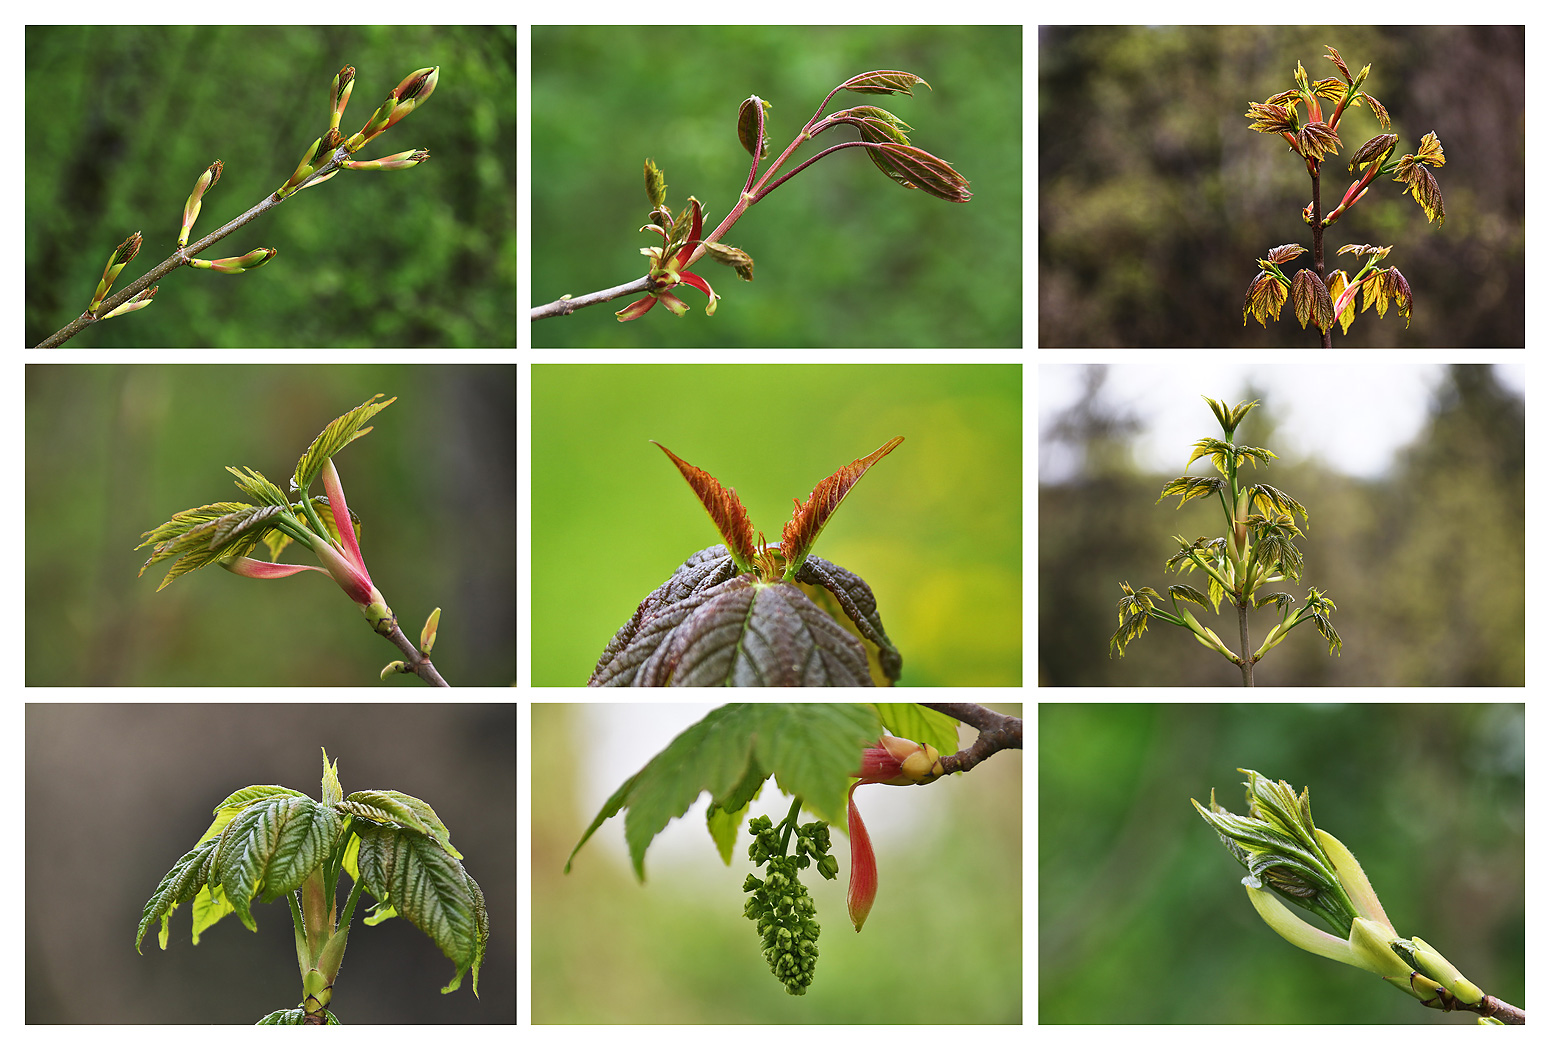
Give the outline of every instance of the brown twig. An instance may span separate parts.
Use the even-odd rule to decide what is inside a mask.
[[[530,322],[550,317],[569,315],[579,309],[629,295],[645,292],[650,286],[649,278],[642,277],[632,282],[576,297],[566,297],[532,309],[530,315]]]
[[[977,739],[969,747],[941,760],[945,774],[967,771],[997,752],[1006,749],[1022,749],[1022,718],[1001,714],[981,705],[965,703],[926,703],[921,706],[940,712],[971,726],[980,731]]]
[[[421,651],[409,640],[395,620],[389,632],[380,632],[401,651],[405,658],[403,672],[416,674],[429,685],[440,687],[449,687],[448,683],[442,678],[435,668],[428,654]]]

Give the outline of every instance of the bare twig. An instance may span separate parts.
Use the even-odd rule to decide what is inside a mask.
[[[421,652],[407,637],[395,621],[390,631],[383,635],[400,649],[405,658],[404,673],[415,673],[430,686],[449,687],[448,683],[442,678],[435,668],[428,654]]]
[[[530,320],[534,321],[550,317],[569,315],[579,309],[629,295],[643,293],[650,287],[649,277],[642,277],[632,282],[576,297],[565,297],[542,306],[533,308],[530,314]]]
[[[926,703],[921,705],[947,715],[973,727],[979,731],[979,737],[968,748],[941,759],[945,774],[967,771],[997,752],[1006,749],[1022,749],[1022,718],[1001,714],[981,705],[965,703]]]

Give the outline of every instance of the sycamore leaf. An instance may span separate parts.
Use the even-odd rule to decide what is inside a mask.
[[[860,576],[815,555],[810,555],[799,568],[794,580],[811,599],[860,640],[866,652],[873,685],[889,687],[901,677],[902,657],[884,630],[872,591]]]
[[[204,869],[217,844],[213,839],[202,842],[183,855],[163,878],[144,908],[136,934],[135,944],[137,952],[141,952],[141,943],[152,921],[160,920],[159,944],[162,949],[167,949],[170,916],[177,906],[194,899],[204,885]]]
[[[724,864],[730,866],[737,837],[745,821],[751,801],[758,797],[765,779],[761,770],[751,764],[742,782],[726,797],[712,802],[708,807],[706,815],[707,829],[716,845]]]
[[[378,822],[395,822],[432,838],[455,859],[462,859],[462,854],[451,845],[448,830],[430,806],[422,800],[394,790],[368,790],[352,792],[339,806],[340,810]]]
[[[881,647],[890,685],[903,663],[882,628],[871,592],[862,579],[820,559],[809,558],[792,583],[763,584],[750,573],[740,573],[723,545],[697,552],[665,583],[645,599],[605,649],[588,683],[593,686],[768,685],[780,686],[871,685],[866,652],[862,644],[795,584],[822,585],[833,593],[859,634]]]
[[[874,704],[884,726],[892,735],[933,746],[942,756],[950,755],[958,750],[958,720],[940,712],[911,703],[898,704]]]
[[[764,134],[764,114],[772,105],[756,96],[750,96],[741,105],[738,118],[738,134],[741,144],[754,158],[763,159],[767,154],[770,144],[768,136]]]
[[[321,471],[325,462],[354,440],[370,432],[373,428],[362,424],[395,401],[396,397],[377,403],[377,399],[385,396],[380,393],[329,423],[314,441],[299,461],[291,482],[292,493],[303,493]]]
[[[755,542],[753,528],[743,505],[736,495],[735,489],[726,489],[710,474],[681,459],[660,443],[653,441],[673,462],[705,507],[740,571],[752,571],[755,561]]]
[[[236,815],[252,805],[278,796],[306,798],[303,792],[276,785],[253,785],[234,792],[213,809],[215,819],[200,839],[200,843],[219,835]]]
[[[333,807],[324,806],[307,797],[278,796],[244,808],[222,831],[209,869],[209,884],[221,886],[238,916],[250,930],[257,930],[249,908],[253,899],[270,901],[301,886],[311,872],[327,861],[344,829],[343,819]]]
[[[227,466],[226,470],[237,478],[236,485],[243,491],[263,504],[287,509],[291,503],[280,490],[261,473],[250,468],[235,468]]]
[[[176,559],[157,589],[162,589],[179,576],[227,558],[248,554],[259,543],[259,535],[251,531],[239,532],[212,546],[211,538],[219,521],[235,514],[243,514],[255,510],[251,504],[224,502],[189,509],[178,513],[158,527],[142,534],[142,542],[136,550],[155,544],[150,556],[142,566],[139,575],[158,561]]]
[[[786,562],[785,580],[792,580],[814,544],[821,531],[850,490],[869,468],[899,445],[905,439],[899,435],[869,455],[855,461],[819,482],[804,503],[793,502],[797,505],[793,516],[783,529],[780,548]]]
[[[848,779],[859,768],[862,748],[876,740],[881,727],[876,712],[869,704],[730,704],[716,709],[677,737],[612,795],[578,842],[566,867],[567,873],[577,851],[605,820],[626,808],[625,835],[636,876],[644,882],[644,858],[649,845],[671,820],[683,816],[701,794],[709,792],[713,806],[726,811],[744,808],[755,793],[748,788],[773,775],[782,792],[802,799],[805,807],[829,823],[838,823],[844,814]]]
[[[478,976],[488,936],[488,918],[482,893],[460,864],[431,837],[398,825],[354,824],[360,840],[357,863],[364,888],[430,937],[457,968],[453,978],[443,993],[457,989],[464,973],[472,970],[476,994]]]

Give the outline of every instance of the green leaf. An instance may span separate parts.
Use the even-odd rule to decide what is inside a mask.
[[[725,864],[731,866],[734,845],[752,800],[757,797],[766,778],[763,771],[751,765],[743,782],[727,799],[712,802],[706,812],[707,828]]]
[[[156,890],[145,905],[137,930],[135,944],[138,954],[146,931],[153,921],[160,920],[159,944],[164,951],[167,947],[170,916],[178,905],[194,899],[204,884],[204,870],[218,843],[212,840],[201,842],[182,856],[160,882]]]
[[[251,930],[257,929],[249,908],[254,897],[268,901],[300,887],[310,873],[327,861],[343,831],[343,821],[338,812],[307,797],[280,796],[247,806],[230,822],[220,836],[209,874],[209,884],[221,886],[240,919]]]
[[[141,567],[140,575],[153,564],[168,559],[177,559],[157,588],[162,589],[179,576],[227,558],[248,554],[259,543],[259,533],[248,532],[230,536],[222,543],[212,545],[211,540],[217,522],[233,514],[247,513],[255,509],[249,503],[223,502],[189,509],[178,513],[158,527],[142,534],[142,541],[135,550],[156,543],[151,555]]]
[[[299,1006],[288,1010],[275,1011],[255,1023],[258,1025],[302,1025],[306,1023],[304,1009]],[[342,1024],[330,1010],[325,1010],[328,1025],[337,1025]]]
[[[657,167],[652,159],[647,158],[644,165],[644,172],[646,191],[649,199],[654,208],[661,208],[665,206],[666,198],[666,187],[665,174]]]
[[[292,493],[304,493],[323,468],[325,462],[354,440],[370,432],[373,428],[362,424],[397,400],[396,396],[378,404],[377,399],[385,396],[380,393],[329,423],[314,441],[298,462],[291,484]]]
[[[488,934],[488,919],[481,891],[459,863],[431,837],[397,825],[356,824],[355,829],[360,838],[358,865],[363,887],[425,933],[456,966],[455,974],[444,993],[458,988],[463,974],[472,968],[476,984]]]
[[[288,509],[291,503],[280,490],[261,473],[250,468],[236,468],[227,466],[226,470],[237,478],[237,487],[263,504]]]
[[[605,820],[626,808],[625,835],[636,876],[644,882],[644,856],[651,842],[673,819],[683,816],[701,794],[709,791],[714,805],[728,812],[744,808],[753,795],[748,788],[772,775],[786,794],[801,797],[806,808],[833,824],[843,819],[848,779],[859,767],[862,748],[876,739],[880,728],[875,710],[865,704],[797,704],[763,703],[724,705],[684,731],[611,796],[576,846],[575,853]]]
[[[743,147],[755,158],[761,159],[767,155],[769,147],[769,138],[763,133],[764,125],[764,114],[772,105],[756,96],[751,96],[741,104],[738,119],[738,136]]]
[[[201,843],[220,834],[235,816],[251,805],[277,797],[307,797],[303,792],[277,785],[251,785],[233,793],[216,806],[213,812],[216,818],[200,839]]]
[[[430,806],[422,800],[397,791],[387,790],[354,791],[338,806],[341,810],[379,822],[388,821],[396,822],[420,833],[431,837],[447,852],[456,859],[462,859],[462,855],[451,844],[448,830]]]
[[[954,754],[958,749],[958,720],[940,712],[929,709],[917,704],[879,704],[873,705],[877,710],[884,726],[892,735],[923,743],[935,748],[942,755]]]

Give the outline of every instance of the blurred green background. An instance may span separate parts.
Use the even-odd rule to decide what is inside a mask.
[[[831,519],[812,553],[859,574],[872,588],[885,629],[904,657],[901,685],[1012,686],[1022,681],[1022,368],[1016,365],[836,366],[534,366],[532,370],[532,685],[584,685],[608,641],[644,599],[690,555],[721,540],[701,504],[671,462],[649,442],[654,439],[736,491],[757,530],[775,543],[797,500],[804,500],[820,480],[900,434],[907,440],[870,470]]]
[[[1303,579],[1270,586],[1303,601],[1310,586],[1326,591],[1338,608],[1331,619],[1344,644],[1336,657],[1310,624],[1301,625],[1255,667],[1255,686],[1523,686],[1525,682],[1525,408],[1522,396],[1501,386],[1489,366],[1455,365],[1439,373],[1418,435],[1380,476],[1360,477],[1341,472],[1340,463],[1293,456],[1278,437],[1277,367],[1261,368],[1249,387],[1198,391],[1231,404],[1260,398],[1234,439],[1278,453],[1257,479],[1290,494],[1307,508]],[[1057,444],[1077,458],[1081,467],[1065,481],[1041,484],[1039,496],[1039,684],[1057,686],[1242,686],[1242,671],[1171,625],[1156,621],[1118,657],[1107,658],[1123,581],[1159,590],[1181,581],[1203,589],[1199,574],[1182,577],[1163,568],[1178,546],[1173,537],[1222,536],[1224,520],[1214,501],[1157,499],[1166,482],[1182,474],[1211,475],[1207,460],[1182,470],[1190,446],[1178,444],[1176,466],[1165,473],[1139,469],[1131,446],[1145,418],[1163,407],[1153,398],[1129,404],[1108,394],[1103,366],[1091,366],[1082,400],[1055,418],[1040,418],[1041,442]],[[1238,650],[1236,616],[1225,603],[1220,617],[1207,608],[1200,619]],[[1250,639],[1257,646],[1275,620],[1272,609],[1250,611]],[[1211,410],[1197,399],[1199,430],[1190,438],[1222,436]],[[1391,400],[1398,393],[1377,383],[1373,396]],[[1343,382],[1339,369],[1327,373],[1329,383]]]
[[[1022,345],[1022,27],[799,26],[534,27],[532,36],[532,306],[629,282],[644,275],[647,212],[642,163],[652,157],[667,176],[669,205],[677,215],[692,194],[707,208],[709,233],[735,203],[752,163],[735,134],[739,104],[753,93],[773,104],[766,120],[772,160],[788,145],[833,87],[862,72],[886,68],[913,72],[930,82],[910,96],[839,93],[825,111],[877,104],[914,126],[910,142],[952,163],[970,182],[974,199],[960,206],[893,184],[855,147],[827,157],[750,209],[724,238],[756,260],[755,282],[743,283],[730,268],[706,261],[696,268],[724,298],[714,317],[705,317],[706,297],[689,292],[690,314],[677,319],[661,307],[625,325],[612,315],[633,300],[628,297],[532,325],[534,346],[1018,347]],[[841,127],[802,147],[781,171],[854,134]]]
[[[843,827],[833,832],[833,853],[841,866],[837,880],[805,879],[822,929],[816,978],[804,996],[793,997],[770,975],[752,923],[743,916],[743,881],[748,872],[746,824],[734,846],[731,866],[724,866],[704,826],[706,796],[656,838],[646,856],[646,883],[637,883],[625,852],[622,816],[605,823],[576,856],[570,875],[562,873],[567,857],[607,796],[677,735],[709,712],[709,704],[533,704],[532,944],[532,1019],[535,1024],[1020,1024],[1023,1020],[1023,868],[1022,751],[1002,751],[966,775],[949,777],[925,789],[862,788],[855,796],[878,856],[879,894],[862,933],[855,933],[845,913],[851,851]],[[770,781],[749,815],[790,807]],[[1020,715],[1022,705],[995,705],[998,710]]]
[[[1476,1015],[1433,1011],[1364,972],[1308,954],[1284,941],[1258,917],[1239,883],[1245,872],[1188,802],[1206,803],[1214,786],[1219,805],[1245,814],[1242,767],[1310,790],[1313,819],[1356,854],[1400,935],[1424,937],[1480,987],[1523,1007],[1525,954],[1525,707],[1521,704],[1132,705],[1043,703],[1039,707],[1039,1023],[1192,1024],[1470,1024]]]
[[[1434,171],[1446,203],[1445,224],[1431,224],[1401,185],[1384,178],[1326,234],[1326,272],[1353,267],[1334,251],[1348,243],[1395,246],[1386,262],[1401,269],[1414,293],[1410,328],[1396,314],[1361,313],[1347,336],[1334,331],[1334,346],[1522,347],[1525,339],[1525,37],[1521,26],[1044,26],[1039,28],[1039,345],[1055,347],[1162,346],[1317,347],[1317,332],[1299,327],[1289,306],[1266,328],[1242,321],[1242,304],[1259,258],[1276,245],[1297,241],[1310,250],[1286,272],[1312,265],[1311,234],[1300,213],[1312,198],[1307,170],[1280,139],[1248,130],[1247,104],[1291,88],[1299,60],[1313,80],[1338,75],[1324,47],[1337,47],[1353,74],[1372,64],[1365,88],[1387,108],[1399,139],[1394,158],[1415,150],[1426,131],[1437,132],[1449,163]],[[1331,210],[1354,178],[1346,169],[1354,149],[1384,130],[1366,107],[1342,117],[1339,133],[1345,147],[1321,170],[1321,201]]]
[[[166,951],[158,945],[159,922],[151,925],[137,955],[131,943],[145,906],[163,876],[209,827],[213,808],[233,792],[251,784],[280,784],[319,798],[324,747],[346,791],[393,788],[432,805],[485,895],[491,930],[476,999],[467,975],[457,992],[439,994],[455,969],[433,942],[408,921],[399,918],[368,928],[361,922],[371,896],[359,906],[331,1008],[344,1024],[515,1024],[517,1011],[516,704],[437,704],[416,704],[25,704],[26,794],[25,909],[25,1019],[28,1024],[252,1024],[269,1012],[295,1006],[301,997],[291,919],[284,901],[254,902],[255,932],[229,915],[191,944],[191,907],[185,903],[172,915]]]
[[[280,251],[262,270],[232,277],[182,268],[165,277],[152,307],[93,327],[70,342],[70,347],[510,347],[515,345],[515,27],[474,27],[30,26],[26,33],[26,338],[32,346],[83,312],[114,248],[134,231],[144,231],[145,245],[115,283],[120,290],[175,251],[183,206],[197,178],[216,158],[224,162],[222,179],[207,195],[191,243],[257,204],[287,180],[307,146],[328,128],[331,79],[348,64],[358,75],[340,130],[356,132],[405,75],[423,66],[440,65],[439,85],[427,105],[361,150],[362,160],[425,147],[432,160],[407,171],[341,174],[288,200],[201,254],[208,259],[235,256],[264,245]]]
[[[289,365],[266,366],[33,365],[26,368],[26,681],[28,685],[248,686],[377,685],[376,673],[399,653],[372,632],[333,581],[315,572],[272,581],[247,580],[213,566],[180,577],[157,593],[167,562],[138,573],[150,550],[135,551],[142,534],[187,508],[223,501],[249,502],[223,467],[250,466],[284,487],[301,455],[328,423],[380,391],[399,400],[372,419],[373,430],[335,457],[351,508],[362,520],[362,550],[373,578],[412,641],[432,608],[443,607],[435,664],[453,686],[510,686],[515,680],[515,366]],[[312,556],[291,546],[281,560],[311,564]],[[418,678],[395,674],[389,685],[418,688]]]

